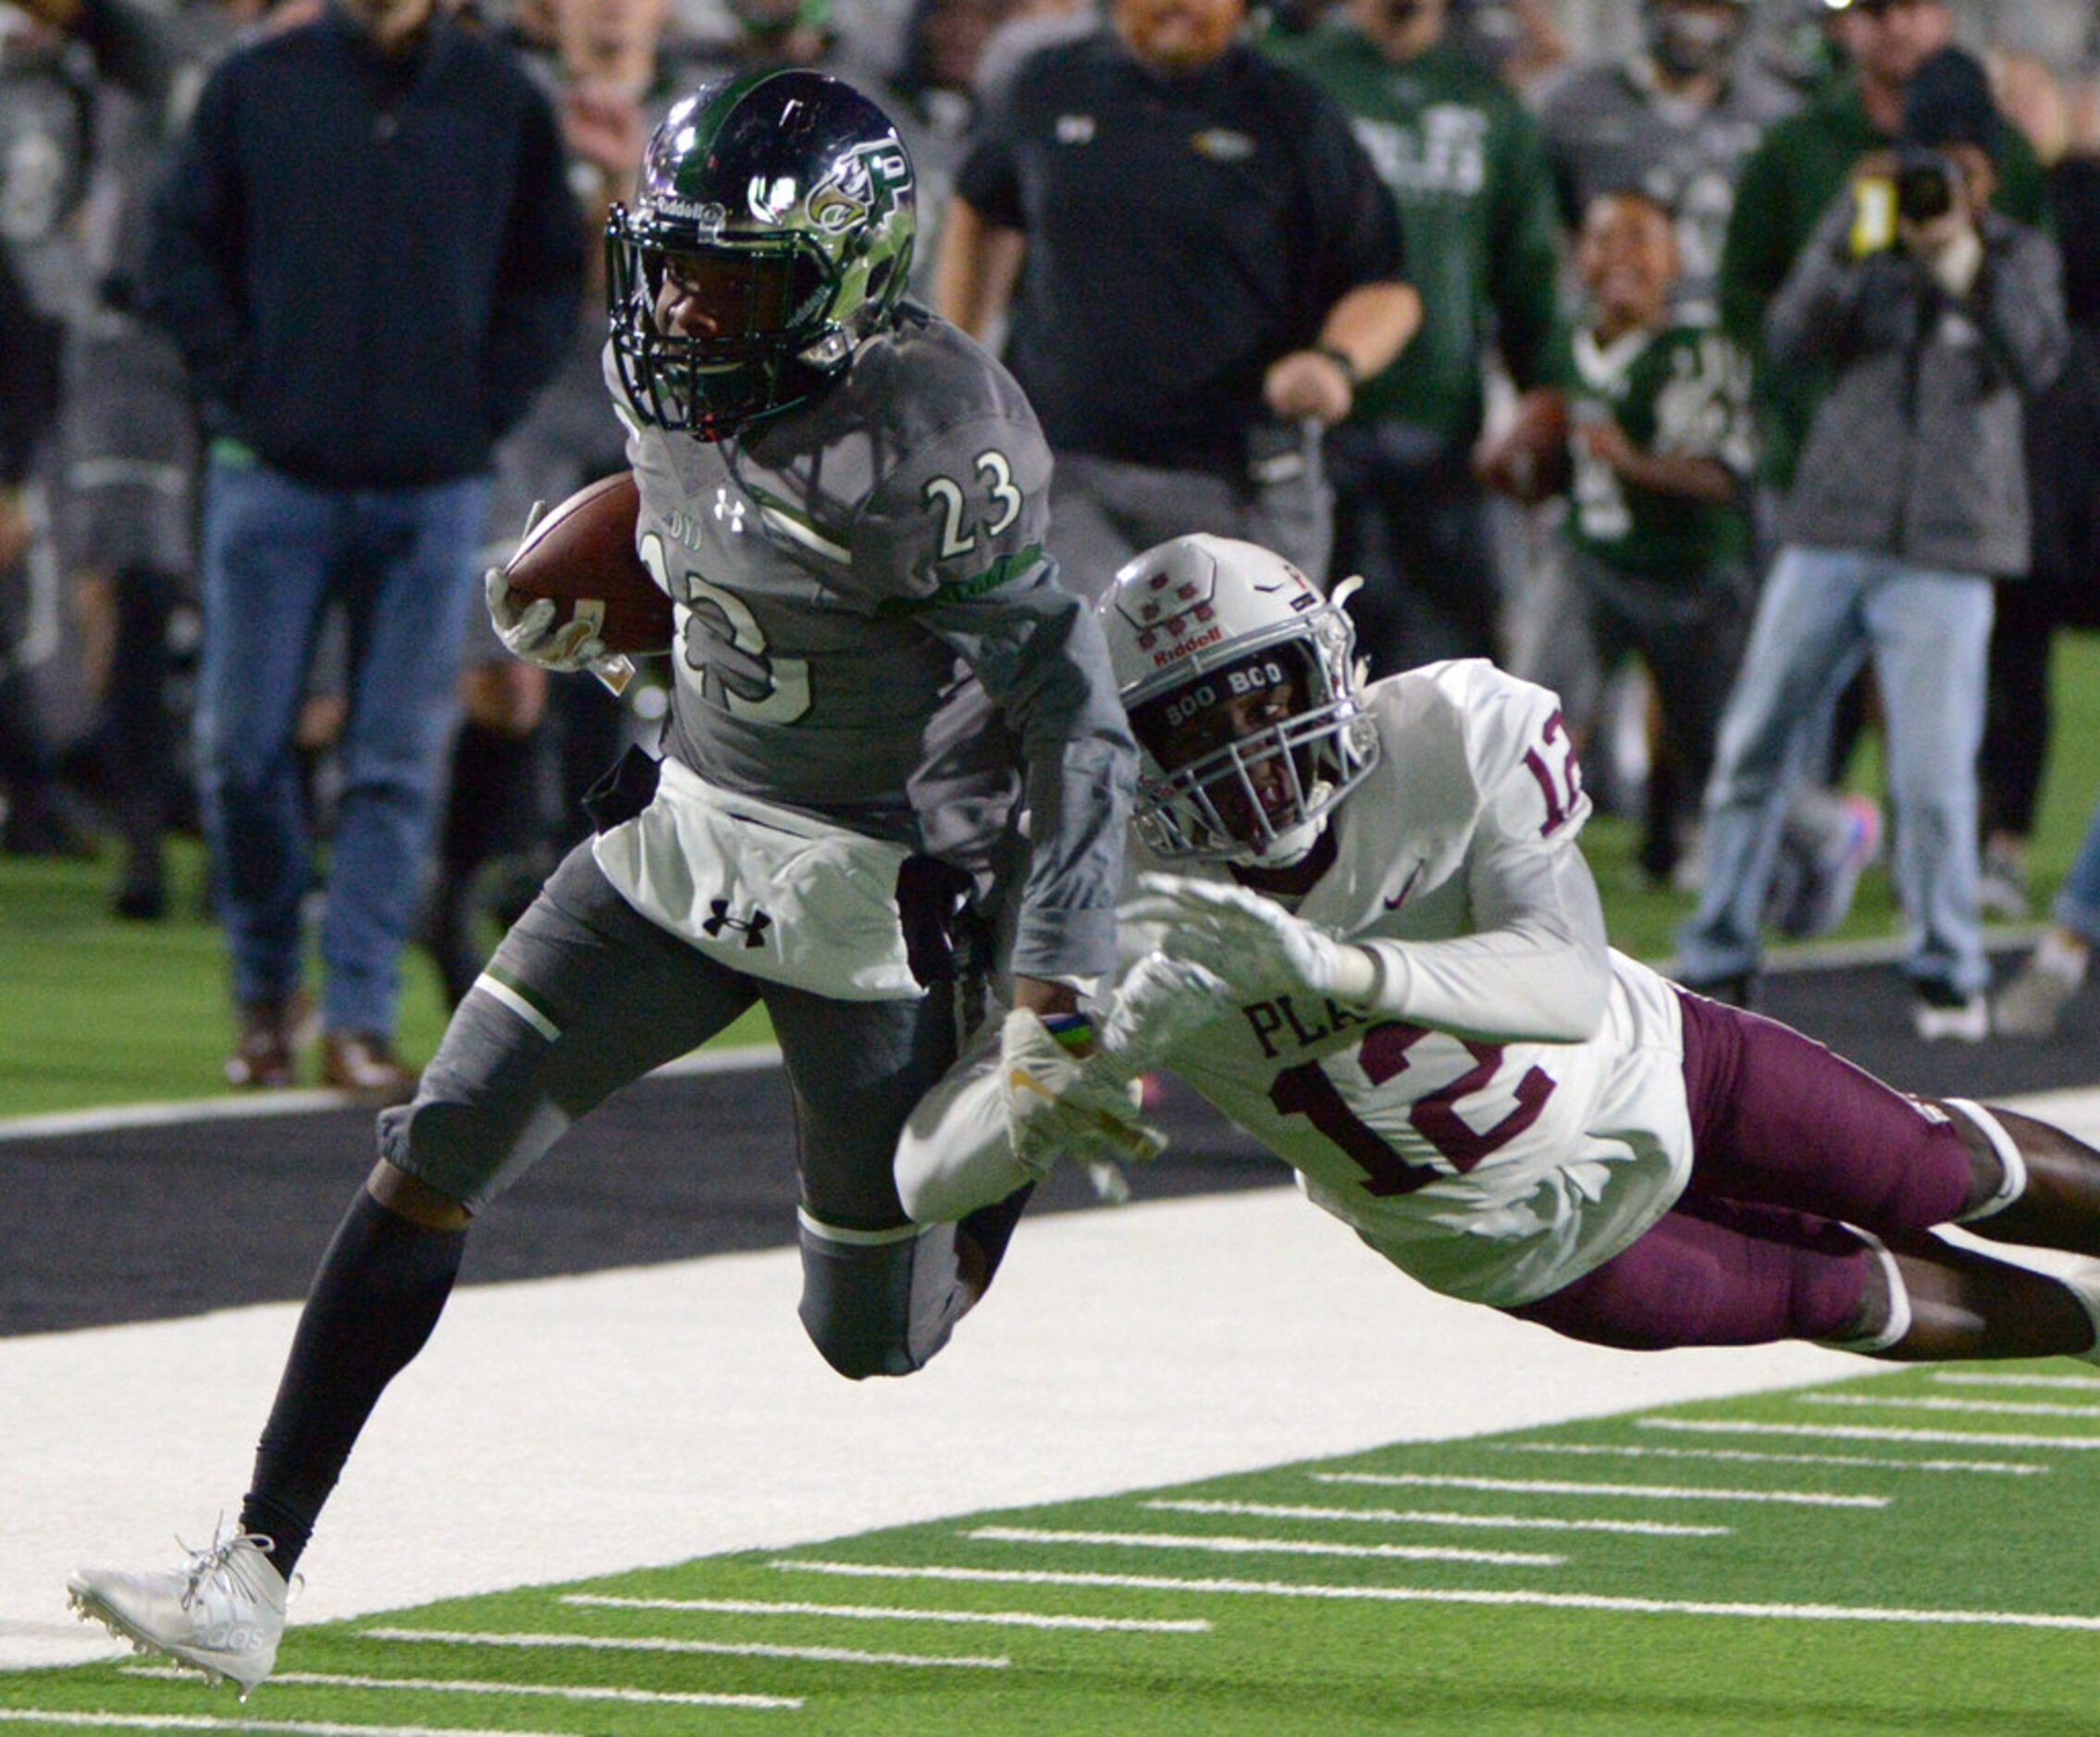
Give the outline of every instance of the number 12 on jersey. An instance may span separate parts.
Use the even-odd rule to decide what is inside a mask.
[[[1489,1127],[1477,1130],[1460,1112],[1461,1101],[1484,1093],[1502,1067],[1504,1046],[1454,1038],[1474,1063],[1471,1068],[1410,1103],[1407,1119],[1416,1133],[1451,1165],[1451,1173],[1464,1175],[1535,1124],[1555,1087],[1553,1079],[1534,1065],[1516,1084],[1513,1106]],[[1301,1115],[1365,1173],[1366,1192],[1381,1198],[1409,1193],[1440,1178],[1446,1172],[1433,1166],[1410,1164],[1360,1116],[1317,1059],[1281,1071],[1271,1083],[1269,1100],[1282,1115]],[[1357,1048],[1357,1061],[1371,1087],[1379,1089],[1399,1077],[1410,1066],[1409,1051],[1434,1033],[1422,1027],[1397,1022],[1373,1027]]]

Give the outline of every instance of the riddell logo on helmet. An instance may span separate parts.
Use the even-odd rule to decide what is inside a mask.
[[[1225,635],[1222,624],[1214,624],[1205,631],[1188,639],[1180,641],[1163,650],[1153,652],[1154,668],[1164,667],[1204,647],[1218,641]]]
[[[723,204],[714,202],[699,203],[671,195],[658,197],[652,201],[655,216],[691,222],[703,240],[718,240],[727,221],[727,210]]]

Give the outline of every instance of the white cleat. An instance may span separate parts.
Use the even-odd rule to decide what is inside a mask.
[[[156,1653],[203,1672],[212,1683],[229,1679],[242,1698],[271,1673],[285,1625],[288,1583],[265,1555],[272,1541],[252,1534],[224,1535],[222,1531],[204,1550],[183,1546],[191,1559],[185,1568],[140,1573],[94,1569],[82,1570],[68,1578],[69,1602],[82,1620],[94,1619],[142,1652]]]

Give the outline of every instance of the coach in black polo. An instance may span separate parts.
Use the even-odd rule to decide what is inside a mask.
[[[987,107],[945,220],[935,296],[947,317],[982,339],[1007,318],[1006,360],[1032,400],[1056,456],[1050,540],[1070,588],[1096,597],[1129,556],[1171,536],[1205,530],[1263,543],[1323,580],[1332,532],[1329,498],[1318,467],[1318,430],[1348,413],[1355,385],[1394,358],[1418,322],[1419,302],[1402,280],[1399,224],[1388,193],[1340,111],[1309,83],[1240,41],[1245,0],[1114,0],[1108,23],[1092,35],[1031,55]]]

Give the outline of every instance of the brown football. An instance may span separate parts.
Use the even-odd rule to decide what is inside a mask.
[[[550,510],[525,538],[504,570],[510,589],[525,597],[552,597],[558,604],[556,626],[587,613],[596,617],[598,633],[610,652],[644,656],[667,651],[675,632],[672,602],[638,558],[636,548],[638,494],[632,473],[624,471],[585,487]]]

